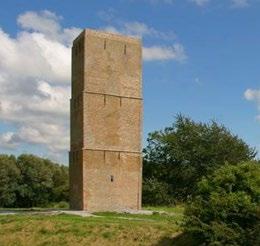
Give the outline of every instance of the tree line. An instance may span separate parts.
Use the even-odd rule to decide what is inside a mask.
[[[56,203],[69,200],[69,188],[68,167],[55,163],[49,160],[32,155],[23,154],[17,157],[10,155],[0,155],[0,207],[19,207],[23,208],[34,207],[40,207],[51,206],[52,203]]]
[[[260,245],[260,165],[256,158],[257,153],[255,149],[250,147],[244,140],[240,138],[223,125],[213,121],[206,123],[196,122],[189,118],[178,114],[172,125],[162,130],[150,133],[148,137],[148,143],[143,152],[143,205],[173,205],[179,203],[185,204],[185,213],[183,227],[184,232],[192,235],[197,245]],[[0,155],[0,207],[18,207],[49,206],[54,203],[61,202],[68,202],[69,197],[68,192],[69,188],[68,167],[60,165],[36,156],[23,154],[17,157],[5,155]]]
[[[242,139],[235,135],[223,125],[213,121],[209,123],[196,122],[182,115],[177,115],[175,121],[171,126],[159,131],[150,133],[147,140],[149,142],[143,151],[143,196],[142,200],[144,205],[171,205],[181,202],[185,202],[193,196],[197,190],[197,185],[203,177],[207,177],[226,164],[235,165],[239,163],[254,160],[257,153],[255,149],[246,144]],[[18,207],[45,206],[50,203],[64,201],[68,202],[69,198],[69,186],[68,167],[34,155],[23,154],[17,157],[10,155],[0,155],[0,207]]]

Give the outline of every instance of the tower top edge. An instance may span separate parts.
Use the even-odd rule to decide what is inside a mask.
[[[103,31],[91,29],[86,28],[88,29],[83,29],[83,31],[74,39],[73,44],[78,41],[81,37],[86,36],[93,36],[102,38],[110,40],[120,41],[135,44],[140,44],[141,46],[141,42],[142,42],[140,38],[133,37],[120,34]]]

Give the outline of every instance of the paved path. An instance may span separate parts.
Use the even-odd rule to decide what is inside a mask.
[[[16,215],[20,214],[39,215],[52,215],[65,214],[76,215],[84,217],[95,216],[94,214],[89,213],[85,211],[81,211],[63,210],[55,210],[51,209],[41,210],[28,210],[24,209],[26,210],[0,210],[0,216],[3,215]]]
[[[33,210],[27,209],[29,210],[26,209],[22,210],[0,210],[0,216],[3,215],[10,215],[25,214],[36,215],[34,214],[41,215],[39,214],[48,215],[55,215],[62,214],[77,215],[83,217],[91,217],[89,216],[98,217],[103,217],[101,216],[95,215],[91,213],[85,211],[67,210],[63,210],[47,209],[42,210],[32,209]],[[135,211],[137,210],[126,210],[124,211],[118,211],[118,213],[125,213],[134,214],[139,215],[137,214],[152,215],[153,213],[153,211],[143,210]]]

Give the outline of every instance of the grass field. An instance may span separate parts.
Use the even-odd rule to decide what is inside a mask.
[[[156,213],[152,215],[138,215],[111,213],[97,213],[95,217],[82,217],[62,214],[58,215],[46,215],[36,214],[34,215],[25,213],[17,215],[0,215],[0,245],[3,246],[15,245],[19,246],[26,245],[49,245],[102,245],[184,245],[190,245],[187,238],[182,237],[181,229],[182,213],[180,208],[167,210],[167,214],[162,214]],[[153,209],[157,211],[163,211],[163,208]]]

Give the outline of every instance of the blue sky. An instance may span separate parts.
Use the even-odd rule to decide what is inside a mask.
[[[70,95],[70,49],[72,40],[84,28],[92,28],[122,33],[143,38],[144,132],[144,144],[148,133],[170,125],[177,113],[182,113],[197,121],[206,122],[213,119],[225,125],[252,146],[260,149],[260,37],[260,0],[150,0],[88,1],[84,0],[72,1],[65,0],[25,1],[3,1],[0,11],[0,126],[0,152],[17,154],[24,153],[33,153],[66,163],[69,143],[69,120],[68,102]]]

